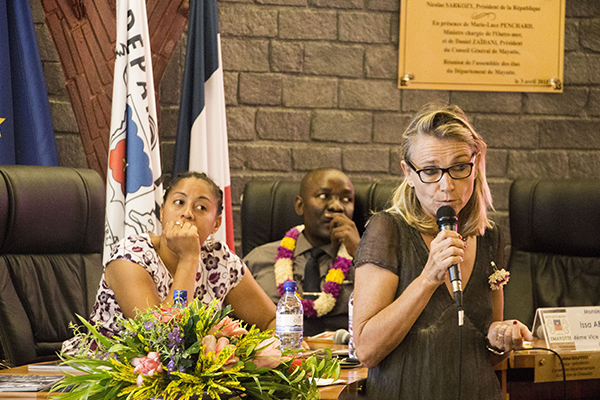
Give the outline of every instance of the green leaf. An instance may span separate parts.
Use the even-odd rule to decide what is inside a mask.
[[[325,361],[327,360],[323,359],[322,359],[317,368],[318,372],[319,371],[323,370],[325,366]]]
[[[256,346],[256,344],[252,344],[248,346],[246,350],[246,357],[250,357],[252,354]]]
[[[306,371],[302,370],[298,375],[298,376],[294,378],[294,380],[290,383],[294,384],[299,382],[306,378]]]
[[[244,370],[251,371],[249,372],[254,371],[257,369],[255,364],[252,362],[245,362],[244,365]]]
[[[129,350],[129,347],[119,343],[113,345],[107,350],[111,353],[116,353],[125,351]]]
[[[94,336],[104,347],[109,348],[116,342],[103,335],[96,330],[89,322],[79,315],[75,314],[82,322],[86,327]]]
[[[184,351],[183,356],[186,357],[187,357],[193,354],[199,353],[200,349],[202,346],[202,345],[201,341],[196,341],[196,342]]]

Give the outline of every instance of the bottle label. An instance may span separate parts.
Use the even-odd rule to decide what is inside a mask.
[[[186,307],[187,305],[187,290],[174,290],[173,298],[174,300],[174,306],[177,307]]]
[[[276,324],[276,328],[277,332],[303,332],[303,316],[294,314],[285,314],[283,315],[277,315]]]

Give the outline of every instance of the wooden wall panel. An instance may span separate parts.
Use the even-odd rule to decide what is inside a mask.
[[[116,41],[116,2],[112,0],[41,0],[47,25],[57,49],[65,76],[66,84],[82,141],[88,165],[106,179],[106,173],[111,112],[112,88]],[[189,13],[189,0],[147,0],[147,6],[156,98],[158,103],[159,97],[157,91],[171,56],[186,26]]]

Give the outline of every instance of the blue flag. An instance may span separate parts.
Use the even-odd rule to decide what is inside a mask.
[[[17,0],[0,0],[0,165],[12,164],[58,166],[59,162],[47,93],[29,1]]]

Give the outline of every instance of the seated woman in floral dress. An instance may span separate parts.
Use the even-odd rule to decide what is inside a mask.
[[[118,319],[135,317],[137,310],[173,306],[174,290],[186,290],[192,299],[198,297],[205,305],[217,298],[220,306],[231,305],[237,317],[263,330],[275,327],[276,311],[273,303],[247,270],[241,259],[229,250],[226,244],[208,238],[220,228],[223,194],[219,187],[203,173],[187,172],[176,177],[165,192],[163,205],[161,211],[162,232],[159,236],[150,232],[125,238],[115,245],[105,266],[90,321],[98,324],[99,331],[110,337],[119,331]],[[72,353],[78,348],[78,342],[71,340],[63,343],[63,352]]]

